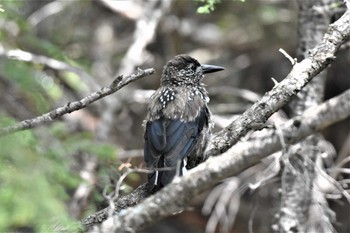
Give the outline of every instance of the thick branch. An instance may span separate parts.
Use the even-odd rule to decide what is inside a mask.
[[[312,200],[313,185],[315,177],[315,162],[322,153],[318,150],[320,143],[325,143],[320,133],[309,137],[297,144],[289,148],[283,156],[289,159],[284,163],[281,179],[281,206],[279,211],[278,226],[280,232],[289,232],[292,228],[301,233],[308,231],[308,220],[311,215],[310,210],[312,203],[318,200]],[[298,26],[298,37],[297,58],[303,58],[307,56],[307,51],[320,42],[330,22],[330,14],[327,15],[320,11],[316,10],[317,7],[324,7],[325,4],[329,4],[334,0],[298,0],[299,9]],[[320,73],[291,101],[290,106],[293,116],[299,115],[307,109],[313,106],[317,106],[323,100],[327,69]]]
[[[318,132],[336,122],[343,120],[349,116],[350,108],[349,102],[350,100],[350,89],[342,94],[327,101],[319,106],[310,108],[301,115],[295,117],[283,124],[278,133],[275,129],[273,132],[266,135],[255,138],[251,141],[239,143],[229,150],[237,152],[242,148],[241,143],[245,146],[242,150],[245,155],[258,156],[259,154],[268,155],[273,153],[281,149],[280,141],[281,142],[280,135],[283,135],[285,144],[293,144],[310,135],[314,132]]]
[[[206,153],[206,157],[219,154],[225,151],[237,142],[240,138],[257,125],[261,125],[263,123],[275,112],[288,102],[316,75],[322,71],[331,61],[335,59],[335,54],[339,47],[349,38],[350,32],[350,10],[348,9],[342,17],[333,24],[330,25],[327,32],[323,38],[322,42],[318,44],[315,48],[309,51],[309,56],[301,62],[296,64],[286,78],[272,89],[272,90],[265,94],[261,100],[257,102],[227,127],[216,135],[209,147]]]
[[[264,145],[271,147],[262,153],[257,152],[242,156],[243,153],[239,155],[226,154],[210,159],[191,170],[189,175],[180,178],[147,199],[141,204],[136,206],[122,211],[119,215],[115,216],[110,227],[105,231],[112,232],[110,231],[120,232],[132,229],[136,230],[152,222],[182,210],[185,205],[196,195],[207,189],[224,178],[237,174],[246,168],[252,166],[261,159],[278,150],[281,149],[279,138],[276,135],[273,145],[267,143]],[[207,157],[224,152],[240,139],[239,138],[256,125],[260,124],[265,122],[269,116],[280,108],[291,99],[294,95],[300,91],[302,87],[330,63],[334,59],[334,55],[340,46],[350,35],[350,14],[349,9],[339,20],[330,26],[322,42],[314,49],[310,51],[309,57],[294,66],[292,71],[282,82],[277,85],[259,101],[215,137],[213,142],[206,153]],[[336,100],[329,101],[314,109],[307,115],[300,116],[296,122],[290,120],[283,129],[287,132],[291,131],[289,134],[284,132],[285,141],[289,143],[294,143],[318,130],[322,129],[333,123],[345,118],[350,115],[350,110],[347,104],[350,100],[350,93],[347,92]],[[93,215],[83,221],[83,225],[87,227],[102,221]],[[311,114],[324,110],[324,115],[318,113],[314,115]],[[339,111],[338,115],[332,114]],[[312,118],[316,122],[310,121]]]
[[[135,231],[155,221],[183,210],[192,198],[206,190],[223,179],[238,174],[245,169],[252,166],[257,163],[263,158],[281,149],[280,136],[276,133],[262,143],[256,143],[259,139],[246,143],[244,147],[235,146],[229,152],[219,156],[210,158],[206,161],[190,171],[188,175],[178,178],[173,182],[145,200],[140,205],[123,210],[113,217],[112,224],[109,220],[101,225],[102,232],[116,232]],[[308,110],[302,115],[292,119],[285,123],[281,128],[283,137],[285,141],[291,144],[296,142],[310,135],[350,116],[350,90],[341,95],[330,100],[317,107]],[[88,217],[83,223],[84,227],[88,228],[94,224],[103,221],[107,216],[108,208]],[[120,206],[127,199],[117,201],[115,205]],[[145,190],[145,186],[139,187]]]
[[[23,130],[29,129],[41,125],[51,122],[57,118],[62,116],[68,113],[79,110],[96,101],[119,90],[123,87],[132,82],[143,77],[153,74],[156,71],[152,68],[144,70],[140,69],[130,75],[125,77],[119,76],[112,82],[110,86],[104,87],[98,91],[78,101],[70,102],[63,106],[55,109],[49,112],[35,118],[25,120],[14,125],[8,126],[0,129],[0,137]]]

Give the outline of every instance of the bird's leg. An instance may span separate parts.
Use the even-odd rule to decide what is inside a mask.
[[[185,159],[181,161],[182,160],[178,160],[177,162],[176,171],[175,177],[179,177],[187,174],[187,172],[188,172],[186,168],[187,162],[187,158],[185,158]]]
[[[179,177],[181,174],[180,175],[182,161],[181,160],[177,160],[176,171],[174,179],[175,177]]]
[[[156,177],[155,178],[154,185],[157,185],[158,181],[158,176],[159,172],[157,171],[155,171],[155,175]]]
[[[184,177],[187,173],[188,172],[186,168],[187,163],[187,159],[186,157],[183,161],[182,170],[182,174]]]

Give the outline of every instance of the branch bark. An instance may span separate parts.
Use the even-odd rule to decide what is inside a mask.
[[[323,38],[322,42],[317,45],[314,49],[308,51],[308,57],[299,63],[295,64],[292,70],[285,79],[278,84],[270,91],[263,96],[261,100],[257,102],[227,127],[215,136],[206,152],[205,157],[208,157],[214,155],[218,155],[224,152],[233,145],[244,135],[250,130],[256,128],[257,125],[261,125],[275,112],[288,102],[315,76],[328,66],[329,63],[335,59],[335,54],[343,43],[349,38],[350,30],[350,13],[348,8],[344,15],[334,23],[330,25],[326,33]]]
[[[204,191],[224,178],[234,175],[255,164],[265,157],[281,148],[279,137],[275,136],[274,144],[265,143],[266,148],[269,144],[269,148],[265,150],[266,154],[258,152],[243,156],[239,155],[233,156],[229,153],[210,159],[190,171],[189,175],[180,178],[147,199],[140,205],[124,210],[102,225],[102,231],[107,232],[113,232],[134,231],[164,217],[183,210],[184,206],[196,195]],[[275,112],[285,104],[308,83],[311,79],[325,68],[335,58],[335,54],[342,43],[350,37],[350,13],[349,8],[344,15],[336,22],[330,26],[321,43],[309,52],[309,56],[301,62],[296,64],[290,73],[282,82],[278,84],[260,100],[216,136],[206,152],[206,157],[216,156],[226,151],[251,129],[262,124]],[[318,130],[322,129],[350,115],[349,105],[345,106],[350,100],[350,93],[346,92],[336,100],[328,101],[320,106],[286,123],[284,136],[287,143],[294,143]],[[92,215],[82,222],[84,226],[88,227],[101,222],[101,215],[96,216]],[[314,115],[315,111],[319,114]],[[318,121],[315,119],[324,119]]]
[[[341,108],[342,105],[347,103],[350,99],[350,91],[348,91],[342,95],[332,99],[317,108],[313,108],[308,111],[302,116],[295,117],[294,119],[287,121],[281,128],[279,133],[274,130],[269,131],[262,135],[247,142],[240,142],[231,148],[228,153],[231,153],[231,156],[252,157],[265,157],[281,149],[282,147],[280,143],[281,139],[279,135],[284,135],[284,141],[288,144],[292,144],[313,133],[328,127],[328,126],[349,116],[349,108],[347,109]],[[115,203],[115,207],[114,212],[118,213],[123,209],[136,205],[146,198],[150,196],[145,183],[131,193],[118,199]],[[110,209],[109,207],[89,216],[82,221],[84,228],[87,229],[96,224],[101,223],[107,219]],[[257,161],[260,159],[254,159]]]
[[[290,232],[293,228],[299,232],[309,232],[308,220],[311,215],[319,215],[316,213],[310,213],[311,204],[318,201],[313,199],[313,185],[316,175],[315,167],[317,158],[321,156],[320,147],[319,145],[326,142],[320,134],[314,134],[299,143],[288,148],[283,156],[286,158],[281,179],[281,206],[279,212],[278,227],[280,232]],[[333,0],[297,0],[299,8],[298,27],[298,38],[297,57],[302,58],[307,57],[307,51],[320,42],[330,22],[331,14],[325,14],[324,11],[316,10],[332,4]],[[323,99],[327,70],[325,69],[300,92],[296,96],[290,104],[292,115],[296,116],[300,114],[310,107],[319,105]],[[330,231],[328,228],[325,232]]]
[[[121,75],[115,78],[111,85],[104,87],[98,91],[93,93],[86,97],[80,100],[72,102],[68,102],[65,106],[60,107],[42,115],[32,119],[28,119],[13,125],[5,127],[0,129],[0,137],[23,130],[29,129],[45,124],[49,123],[65,114],[75,111],[79,110],[96,101],[119,90],[131,82],[152,74],[156,71],[152,68],[144,70],[139,69],[131,75],[124,77]]]
[[[103,222],[98,230],[101,232],[133,232],[146,226],[153,222],[183,210],[188,204],[192,198],[201,193],[225,178],[238,174],[247,168],[252,166],[272,153],[281,149],[280,135],[275,133],[267,137],[261,137],[249,142],[245,142],[244,146],[236,145],[228,152],[216,157],[212,157],[203,163],[189,171],[188,175],[178,178],[173,182],[155,194],[147,198],[143,202],[136,206],[121,210],[125,207],[133,205],[149,196],[145,185],[141,186],[134,192],[116,201],[116,206],[120,207],[114,211],[118,213],[107,221],[105,221],[108,215],[109,208],[100,211],[88,217],[82,221],[85,230],[89,229],[96,224]],[[286,143],[291,144],[295,143],[308,136],[350,116],[350,106],[347,104],[350,100],[350,89],[341,95],[329,100],[321,105],[310,109],[303,114],[292,119],[286,122],[280,129]],[[92,229],[92,233],[96,231],[97,226]]]

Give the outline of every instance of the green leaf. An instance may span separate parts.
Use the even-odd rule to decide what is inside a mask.
[[[213,11],[214,11],[215,7],[215,3],[216,4],[221,2],[221,0],[197,0],[195,1],[202,2],[205,4],[202,6],[197,8],[197,13],[203,14],[207,14]]]
[[[210,13],[210,11],[209,6],[205,5],[207,6],[202,6],[197,9],[197,13],[202,14],[206,14]]]

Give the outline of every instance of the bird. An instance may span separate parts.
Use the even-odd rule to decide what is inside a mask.
[[[150,192],[155,192],[171,182],[176,175],[183,176],[187,170],[193,168],[204,160],[203,153],[207,145],[209,139],[212,126],[213,125],[210,118],[211,114],[208,108],[209,97],[202,80],[205,74],[220,71],[225,69],[224,67],[213,65],[200,64],[196,59],[185,54],[181,54],[176,56],[172,59],[164,66],[160,81],[160,86],[151,97],[146,117],[143,124],[145,128],[144,137],[144,158],[148,171],[149,169],[147,187]]]

